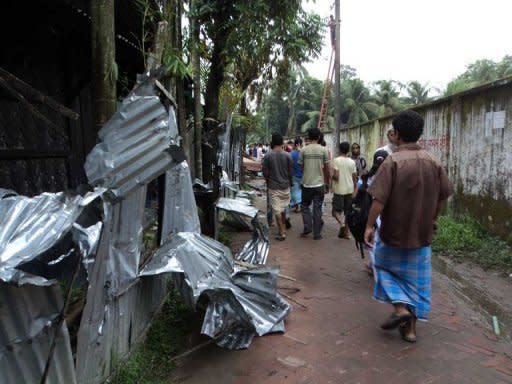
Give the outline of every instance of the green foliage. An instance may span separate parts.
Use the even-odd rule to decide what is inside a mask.
[[[424,104],[431,100],[431,97],[429,97],[429,93],[433,89],[427,85],[429,84],[422,84],[418,81],[412,81],[407,84],[406,88],[407,96],[403,100],[405,104],[412,105]]]
[[[228,247],[231,247],[231,245],[233,238],[233,232],[228,231],[224,230],[220,230],[218,234],[218,241],[224,245]]]
[[[167,45],[164,51],[162,60],[164,65],[167,69],[171,75],[176,76],[183,77],[189,74],[189,71],[187,66],[183,60],[181,51],[175,48],[173,48],[169,45]]]
[[[466,67],[466,71],[453,80],[448,84],[444,94],[446,96],[459,92],[508,76],[512,76],[512,55],[505,55],[501,61],[497,62],[487,59],[478,60],[470,64]]]
[[[278,2],[271,2],[264,0],[247,1],[241,0],[222,1],[218,0],[198,0],[194,13],[198,16],[207,48],[206,60],[210,63],[207,84],[205,92],[205,106],[208,114],[217,116],[217,111],[215,106],[217,97],[223,82],[229,77],[233,77],[239,94],[244,94],[251,83],[260,77],[268,82],[276,73],[286,73],[291,64],[298,64],[318,56],[322,46],[323,25],[318,15],[306,13],[302,8],[301,2],[296,0],[285,0]]]
[[[169,377],[174,368],[173,364],[169,363],[169,359],[179,353],[185,345],[185,338],[197,324],[193,321],[196,315],[184,305],[176,291],[172,290],[161,311],[151,326],[144,344],[134,350],[127,362],[121,364],[118,370],[107,382],[113,384],[160,384],[168,383]]]
[[[470,217],[464,216],[458,218],[454,218],[447,216],[441,216],[438,221],[439,228],[432,245],[434,251],[449,256],[458,261],[471,261],[485,268],[512,268],[512,248],[504,241],[490,235],[477,221]]]
[[[342,108],[341,113],[343,122],[349,125],[355,125],[363,123],[376,117],[379,111],[379,105],[373,101],[369,90],[361,79],[355,77],[350,79],[344,80],[341,84],[341,92]]]
[[[374,83],[374,94],[373,96],[375,103],[379,105],[379,117],[385,116],[401,110],[404,108],[399,97],[400,93],[400,89],[404,86],[397,81],[391,80],[381,80]]]

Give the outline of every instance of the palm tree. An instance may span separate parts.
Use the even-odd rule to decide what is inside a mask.
[[[405,103],[410,105],[414,105],[426,103],[430,100],[429,94],[432,88],[428,86],[428,83],[422,84],[417,81],[412,81],[407,84],[406,91],[408,96],[404,98]]]
[[[341,86],[342,102],[342,109],[341,113],[346,124],[351,125],[355,125],[363,123],[377,116],[379,106],[371,100],[370,92],[361,79],[356,78],[354,79],[344,81]]]
[[[379,106],[379,116],[384,116],[403,109],[403,106],[400,101],[399,96],[399,88],[403,85],[393,80],[381,80],[374,83],[376,87],[374,91],[374,97],[375,101]]]

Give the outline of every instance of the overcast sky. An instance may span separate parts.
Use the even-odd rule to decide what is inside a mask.
[[[467,64],[483,58],[499,60],[506,54],[512,54],[512,0],[340,0],[341,6],[341,62],[356,68],[360,78],[367,82],[383,79],[387,80],[391,79],[406,82],[413,80],[428,82],[432,86],[444,88],[449,81],[464,71]],[[311,75],[323,80],[327,75],[330,46],[327,30],[321,57],[313,62],[305,65]],[[334,0],[318,0],[305,3],[305,8],[316,12],[325,18],[334,13]]]

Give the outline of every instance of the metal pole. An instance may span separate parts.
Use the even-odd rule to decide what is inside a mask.
[[[335,131],[335,144],[334,153],[338,153],[340,140],[341,110],[340,78],[340,0],[335,0],[335,13],[336,29],[335,48],[335,60],[334,64],[335,80],[335,96],[334,109]]]

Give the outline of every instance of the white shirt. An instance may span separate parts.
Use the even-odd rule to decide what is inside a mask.
[[[375,152],[380,151],[378,150],[383,150],[387,152],[388,154],[389,155],[393,153],[396,146],[394,144],[388,143],[388,144],[382,147],[378,148]]]

